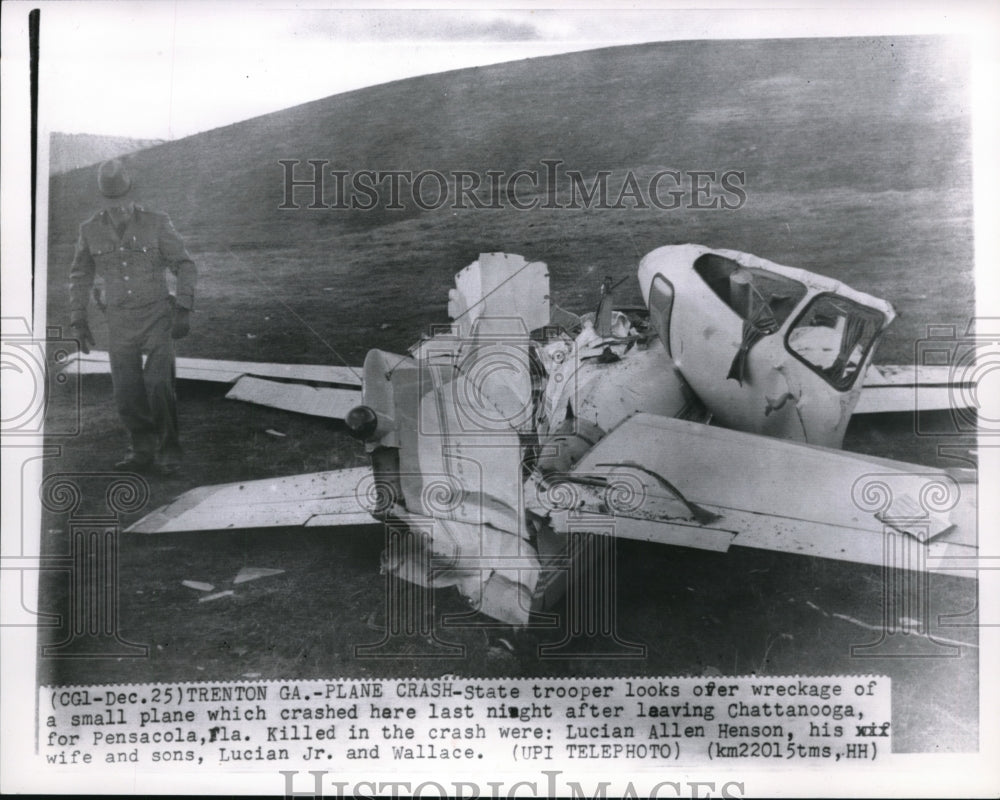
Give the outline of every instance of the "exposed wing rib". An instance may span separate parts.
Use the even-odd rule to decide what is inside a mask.
[[[128,528],[126,532],[149,533],[289,526],[345,526],[373,524],[377,521],[369,513],[375,499],[371,468],[366,467],[201,487],[188,491],[172,502],[154,511]]]
[[[976,557],[976,486],[969,471],[947,471],[780,440],[641,413],[621,424],[587,453],[567,479],[572,485],[574,476],[589,478],[592,485],[576,489],[575,510],[556,524],[587,530],[587,513],[642,521],[623,525],[622,536],[719,551],[729,544],[880,565],[906,557],[908,568],[956,573],[956,559]],[[719,515],[717,519],[701,525],[689,509],[695,505]],[[593,479],[605,479],[609,488],[600,496],[594,494]],[[649,471],[669,482],[670,492]],[[644,472],[632,468],[642,463]],[[724,533],[734,534],[727,543]]]
[[[176,359],[177,378],[225,383],[231,383],[244,375],[361,387],[362,368],[343,366],[268,363],[180,357]],[[75,353],[67,359],[63,370],[77,370],[79,374],[106,374],[110,372],[108,352],[95,350],[88,354]]]
[[[957,382],[952,369],[947,366],[872,365],[866,373],[861,395],[853,414],[927,411],[946,410],[973,407],[975,392],[975,383],[961,381]]]

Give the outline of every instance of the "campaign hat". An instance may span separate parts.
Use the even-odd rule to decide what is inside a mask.
[[[112,159],[100,164],[98,176],[98,186],[102,195],[109,198],[116,198],[127,194],[131,187],[131,179],[123,161],[119,159]]]

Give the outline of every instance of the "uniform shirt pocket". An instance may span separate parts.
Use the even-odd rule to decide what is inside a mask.
[[[88,246],[91,254],[95,259],[112,255],[117,249],[116,245],[112,242],[107,240],[88,241]]]

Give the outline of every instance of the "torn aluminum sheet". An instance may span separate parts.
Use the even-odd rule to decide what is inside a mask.
[[[455,275],[455,289],[449,291],[448,315],[452,318],[454,331],[459,337],[468,338],[476,321],[482,317],[490,320],[490,324],[501,324],[513,320],[529,332],[549,323],[550,318],[547,265],[539,261],[529,262],[521,256],[495,252],[481,254],[477,260]],[[487,331],[481,326],[482,333]]]

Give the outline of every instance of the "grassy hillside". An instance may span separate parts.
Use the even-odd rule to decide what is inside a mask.
[[[969,112],[962,59],[949,59],[943,42],[927,38],[668,43],[607,49],[415,78],[339,95],[155,147],[134,155],[139,198],[169,212],[198,255],[202,270],[203,335],[184,343],[191,355],[261,358],[272,345],[291,359],[334,359],[324,340],[357,361],[384,320],[396,327],[378,341],[402,348],[422,325],[443,319],[450,276],[484,250],[504,249],[549,262],[555,298],[567,307],[592,303],[601,274],[632,274],[639,257],[658,245],[688,241],[747,250],[781,262],[829,273],[893,301],[904,316],[883,349],[882,360],[905,358],[925,321],[964,319],[972,312]],[[656,209],[418,210],[277,210],[284,197],[282,159],[322,159],[343,170],[538,170],[547,157],[590,176],[599,169],[612,170],[609,186],[619,187],[628,169],[646,177],[660,169],[744,170],[747,202],[740,210]],[[93,167],[52,178],[50,213],[51,323],[65,317],[65,275],[77,226],[92,205],[95,177]],[[225,318],[236,311],[261,325],[233,336],[212,334],[210,317]],[[298,337],[271,339],[263,318],[297,317]],[[518,196],[530,198],[530,187],[523,182]]]

